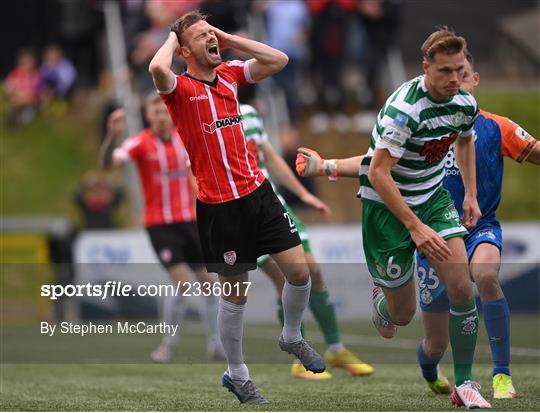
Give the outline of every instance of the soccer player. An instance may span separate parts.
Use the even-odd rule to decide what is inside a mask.
[[[363,362],[351,351],[345,348],[341,340],[333,303],[330,301],[329,292],[325,287],[320,267],[312,253],[308,235],[301,221],[274,187],[275,192],[298,231],[302,244],[312,281],[311,293],[309,300],[309,307],[320,328],[323,333],[327,347],[325,354],[326,363],[331,366],[344,369],[354,376],[365,376],[374,373],[373,367]],[[310,193],[299,181],[283,159],[273,148],[264,129],[262,120],[254,107],[243,103],[240,108],[248,149],[258,162],[258,166],[267,179],[274,178],[293,193],[306,204],[318,210],[323,214],[329,214],[330,210],[321,200]],[[278,293],[278,318],[283,325],[283,307],[281,298],[284,282],[284,278],[279,268],[269,255],[264,255],[258,259],[257,263],[260,269],[267,274],[274,284]],[[294,377],[310,380],[323,380],[333,378],[328,371],[318,374],[306,370],[300,362],[296,361],[292,363],[291,372]]]
[[[510,323],[509,308],[499,282],[500,256],[502,245],[502,233],[500,224],[495,214],[501,198],[503,167],[503,157],[509,157],[518,162],[526,161],[540,165],[540,143],[518,125],[507,118],[481,110],[474,124],[476,154],[477,158],[476,171],[478,186],[478,198],[482,216],[476,225],[465,238],[465,244],[470,265],[471,274],[477,286],[481,300],[485,326],[491,349],[493,364],[493,390],[495,399],[507,399],[517,397],[517,393],[513,386],[510,371]],[[418,360],[423,376],[434,393],[447,393],[450,389],[448,381],[438,373],[437,367],[448,345],[449,300],[443,284],[439,280],[439,275],[425,258],[417,256],[420,303],[424,328],[424,339],[418,348]],[[464,189],[460,178],[461,172],[456,164],[454,152],[450,150],[445,161],[446,173],[442,184],[450,193],[458,206],[463,199]],[[472,56],[468,53],[461,87],[472,94],[479,83],[480,77],[478,72],[474,72]]]
[[[493,381],[494,399],[517,397],[510,374],[510,331],[509,308],[499,283],[500,253],[502,246],[502,231],[495,214],[501,197],[503,165],[503,157],[509,157],[520,163],[525,161],[540,165],[540,143],[519,126],[507,118],[481,110],[474,124],[476,155],[479,160],[476,164],[479,202],[482,214],[477,225],[464,239],[473,278],[477,285],[482,303],[485,325],[491,348],[493,364]],[[437,367],[448,345],[449,306],[448,297],[436,273],[427,260],[417,254],[417,274],[419,278],[419,291],[425,337],[418,349],[418,358],[422,373],[430,388],[436,393],[449,393],[451,389],[447,379],[440,374]],[[315,152],[306,148],[300,148],[305,154],[298,157],[299,164],[305,165],[305,157],[309,155],[310,173],[303,169],[304,176],[323,175],[325,170],[336,176],[357,177],[362,156],[340,160],[324,160]],[[446,156],[444,186],[450,193],[458,206],[462,202],[464,189],[460,177],[460,171],[456,164],[454,152],[452,148]],[[474,71],[472,54],[466,52],[467,62],[465,66],[461,88],[472,93],[480,80],[480,75]]]
[[[413,279],[415,250],[426,256],[437,271],[448,293],[450,305],[449,335],[454,358],[455,385],[452,401],[470,408],[491,408],[490,404],[481,396],[478,384],[472,381],[472,366],[477,335],[477,315],[463,237],[478,222],[480,211],[476,197],[475,151],[472,130],[473,123],[478,115],[477,103],[470,93],[459,89],[465,65],[466,41],[446,28],[441,28],[429,36],[422,46],[424,74],[405,83],[389,97],[380,112],[373,130],[369,151],[361,161],[359,195],[363,202],[362,226],[364,249],[369,271],[376,286],[373,292],[374,306],[373,323],[384,338],[392,338],[398,325],[407,325],[414,315],[416,307],[415,290]],[[456,160],[460,168],[464,186],[463,214],[462,221],[447,190],[442,187],[445,157],[454,142]],[[326,175],[337,175],[340,165],[336,160],[314,160],[311,152],[300,153],[297,162],[298,172],[302,175],[315,169]],[[341,162],[341,166],[347,166],[359,160],[357,156]]]
[[[144,197],[144,220],[146,229],[155,252],[162,265],[166,268],[173,284],[180,283],[180,291],[185,292],[194,270],[200,284],[217,282],[205,269],[196,225],[195,206],[195,196],[189,166],[189,159],[184,146],[178,134],[174,129],[166,107],[156,92],[147,97],[145,105],[145,115],[149,124],[148,128],[125,140],[121,146],[117,147],[119,139],[125,134],[126,122],[124,111],[120,108],[109,115],[107,126],[107,135],[100,150],[100,164],[107,169],[119,168],[131,161],[135,162],[143,189]],[[211,295],[206,297],[202,296],[205,310],[204,318],[208,332],[207,347],[208,355],[215,359],[223,359],[223,351],[219,338],[217,326],[217,298]],[[184,315],[185,302],[181,293],[176,296],[165,295],[162,299],[161,321],[171,325],[180,325]],[[165,334],[160,345],[151,355],[153,361],[163,363],[170,361],[178,344],[179,334],[173,335]]]
[[[283,289],[284,326],[279,341],[280,349],[297,356],[306,369],[318,373],[325,371],[324,359],[302,338],[300,328],[304,311],[308,303],[311,286],[310,276],[297,230],[248,150],[242,124],[237,94],[239,87],[246,83],[260,81],[281,70],[289,61],[285,54],[262,43],[226,33],[208,24],[204,16],[197,12],[189,12],[176,21],[168,38],[151,61],[149,68],[155,84],[167,106],[174,123],[186,147],[199,189],[197,204],[197,221],[206,266],[209,272],[217,272],[223,289],[218,312],[219,329],[228,364],[222,380],[223,385],[237,396],[241,403],[264,404],[269,403],[260,393],[251,379],[243,357],[242,345],[243,329],[243,314],[247,297],[248,271],[256,268],[257,257],[269,253],[282,271],[287,281]],[[222,62],[220,51],[226,48],[232,48],[253,57],[245,62],[237,60]],[[185,73],[176,76],[171,70],[171,63],[175,53],[183,57],[188,67]]]

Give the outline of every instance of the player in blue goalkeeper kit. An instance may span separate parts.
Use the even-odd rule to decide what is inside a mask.
[[[479,290],[485,324],[490,343],[494,367],[493,372],[494,399],[517,397],[510,374],[510,335],[509,308],[499,283],[500,252],[502,247],[502,231],[495,214],[501,198],[503,167],[503,157],[509,157],[520,163],[525,161],[540,165],[540,143],[519,126],[507,118],[481,110],[474,124],[476,156],[477,196],[482,215],[476,227],[471,230],[465,241],[472,274]],[[424,339],[418,348],[418,359],[422,373],[430,388],[436,393],[450,393],[452,389],[448,381],[439,371],[438,365],[449,343],[449,301],[443,286],[427,259],[418,255],[417,259],[421,307],[424,326]],[[300,148],[297,160],[297,172],[302,176],[357,177],[363,156],[341,159],[322,159],[317,152],[307,148]],[[443,185],[451,194],[460,215],[464,192],[459,170],[456,165],[454,153],[450,150],[445,163],[446,173]],[[479,82],[479,74],[473,71],[472,55],[468,54],[461,88],[472,93]],[[472,326],[464,324],[464,329]]]
[[[501,198],[503,167],[503,157],[509,157],[518,162],[528,161],[540,165],[540,143],[518,125],[507,118],[481,110],[479,116],[474,124],[476,155],[478,201],[483,215],[477,224],[464,239],[471,268],[471,273],[477,286],[482,303],[483,317],[491,349],[493,364],[493,380],[494,398],[499,399],[516,397],[517,393],[513,387],[510,371],[510,327],[509,308],[499,282],[500,255],[502,246],[502,233],[500,224],[495,213]],[[418,360],[424,377],[433,391],[437,393],[449,393],[451,389],[446,378],[438,372],[438,365],[448,345],[448,323],[449,301],[443,286],[426,258],[417,254],[417,274],[419,278],[419,287],[420,303],[424,325],[424,339],[418,348]],[[450,192],[461,217],[460,206],[463,200],[464,192],[459,170],[456,164],[453,151],[449,151],[445,163],[446,175],[442,184]],[[479,82],[479,74],[474,72],[471,55],[467,54],[468,63],[465,68],[464,77],[461,87],[472,93]]]

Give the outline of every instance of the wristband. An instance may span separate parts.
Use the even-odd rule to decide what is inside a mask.
[[[338,174],[338,160],[336,159],[331,159],[329,160],[324,160],[322,164],[322,174],[329,177],[330,180],[333,181],[337,180]]]

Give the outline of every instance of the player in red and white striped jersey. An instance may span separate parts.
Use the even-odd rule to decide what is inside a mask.
[[[204,16],[197,12],[189,12],[174,23],[169,37],[151,61],[149,68],[156,86],[167,106],[175,125],[185,144],[199,188],[197,204],[197,220],[207,270],[219,273],[221,283],[245,288],[231,288],[233,294],[221,298],[218,317],[221,338],[228,361],[228,368],[223,377],[223,385],[236,395],[242,403],[263,404],[267,402],[250,379],[242,354],[242,337],[243,313],[246,301],[246,284],[249,270],[255,269],[258,256],[270,253],[287,279],[283,292],[283,303],[285,322],[279,343],[282,350],[297,355],[307,369],[316,372],[325,371],[324,360],[303,339],[300,328],[303,312],[308,302],[311,282],[297,229],[259,169],[255,158],[249,154],[241,121],[240,106],[237,98],[238,88],[244,84],[260,81],[280,71],[289,61],[285,54],[262,43],[226,33],[208,24]],[[233,48],[253,58],[248,60],[223,62],[220,51],[226,48]],[[174,54],[180,55],[186,62],[188,70],[180,76],[170,71]]]
[[[149,226],[179,222],[194,222],[196,217],[195,208],[195,197],[190,176],[188,155],[178,134],[174,129],[167,132],[170,135],[166,138],[159,138],[152,129],[143,129],[137,134],[129,138],[118,148],[113,153],[113,158],[122,163],[132,160],[136,163],[144,192],[144,217],[145,225]]]
[[[249,65],[242,61],[230,61],[217,67],[215,81],[211,82],[201,81],[186,73],[174,77],[172,89],[160,92],[170,111],[171,116],[184,142],[192,160],[192,169],[196,177],[200,192],[197,198],[206,203],[221,203],[240,198],[254,191],[264,180],[264,176],[258,169],[255,159],[248,154],[237,98],[238,87],[252,80],[249,73]]]
[[[115,148],[118,138],[124,134],[126,127],[125,116],[123,110],[117,110],[110,115],[108,121],[108,133],[101,150],[101,163],[105,168],[120,167],[130,161],[135,162],[143,189],[144,199],[144,221],[150,240],[159,260],[168,271],[173,282],[180,282],[186,287],[191,278],[190,266],[200,282],[216,282],[214,278],[205,271],[197,228],[192,177],[189,166],[189,158],[178,132],[174,129],[166,107],[156,92],[147,98],[145,109],[150,127],[125,140],[120,147]],[[213,297],[202,297],[205,301],[206,321],[208,329],[208,352],[211,357],[224,357],[217,330],[217,299]],[[163,296],[162,321],[168,324],[179,325],[183,317],[184,301],[180,293],[178,296]],[[178,335],[164,335],[161,345],[150,355],[155,362],[166,362],[170,360],[178,343]]]

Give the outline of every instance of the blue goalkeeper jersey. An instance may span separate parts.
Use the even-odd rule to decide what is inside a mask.
[[[538,142],[519,126],[507,118],[481,110],[479,115],[474,123],[474,134],[476,154],[476,169],[478,202],[482,213],[482,217],[478,225],[485,221],[494,219],[496,210],[501,200],[503,169],[503,157],[507,156],[519,162],[525,160],[530,154]],[[464,197],[464,188],[460,172],[457,166],[453,149],[448,153],[445,164],[445,176],[443,180],[443,186],[450,192],[461,217],[463,213],[462,208]]]
[[[502,233],[500,225],[496,218],[495,213],[501,199],[503,168],[503,157],[507,156],[519,162],[524,161],[531,153],[538,142],[520,127],[507,118],[492,114],[481,110],[473,126],[476,154],[477,194],[479,206],[483,215],[477,224],[464,239],[469,261],[477,246],[482,243],[490,243],[502,249]],[[437,275],[427,259],[417,254],[417,275],[419,279],[419,291],[420,305],[423,311],[432,312],[448,311],[449,305],[448,298],[444,293],[444,288]],[[455,161],[453,148],[448,154],[445,163],[445,176],[443,180],[443,186],[450,192],[461,217],[464,195],[464,189],[459,170]]]

